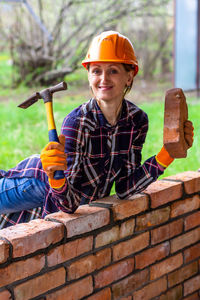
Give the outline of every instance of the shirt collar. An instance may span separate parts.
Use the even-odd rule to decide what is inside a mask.
[[[135,113],[140,109],[134,104],[124,99],[122,103],[122,106],[120,116],[118,121],[117,122],[116,126],[123,125],[123,124],[125,125],[130,122],[131,122],[134,117]],[[94,98],[90,100],[92,101],[92,106],[95,113],[94,115],[96,123],[101,127],[113,127],[113,126],[109,124],[102,112],[96,100]]]

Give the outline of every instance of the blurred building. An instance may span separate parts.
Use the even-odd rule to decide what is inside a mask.
[[[175,46],[174,53],[175,60],[174,61],[175,72],[174,77],[174,83],[175,87],[179,87],[185,90],[199,90],[200,86],[200,0],[174,0],[175,4],[175,23],[174,46]]]

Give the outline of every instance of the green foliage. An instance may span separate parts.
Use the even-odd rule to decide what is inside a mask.
[[[29,0],[29,4],[35,13],[41,20],[44,26],[42,30],[35,18],[31,16],[25,5],[20,1],[14,5],[13,3],[7,4],[9,9],[4,9],[0,10],[1,29],[1,39],[0,43],[1,49],[7,49],[10,53],[15,69],[15,73],[11,81],[17,85],[22,82],[27,85],[32,86],[33,84],[44,85],[55,84],[57,79],[63,80],[65,75],[76,70],[80,67],[80,62],[84,57],[93,36],[105,30],[116,30],[128,36],[136,48],[138,55],[139,62],[146,62],[144,76],[157,74],[159,70],[157,61],[163,57],[163,37],[165,48],[165,56],[171,58],[172,47],[168,40],[169,27],[172,22],[172,16],[173,8],[172,1],[168,0],[153,0],[149,1],[145,0],[134,1],[126,0],[115,0],[71,1],[55,0],[53,7],[51,0],[42,1],[40,0]],[[51,42],[48,38],[47,32],[51,34]]]
[[[4,52],[2,53],[0,53],[0,82],[3,87],[11,85],[12,81],[12,66],[10,58],[8,54]]]
[[[71,86],[75,86],[79,85],[88,84],[87,73],[87,72],[83,67],[79,69],[70,74],[65,76],[65,78],[66,82],[70,84]]]

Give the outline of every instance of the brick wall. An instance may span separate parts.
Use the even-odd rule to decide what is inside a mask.
[[[200,176],[199,172],[186,172],[157,181],[152,184],[141,194],[135,195],[131,199],[120,201],[114,196],[99,200],[90,205],[80,206],[75,214],[71,215],[60,212],[49,215],[45,220],[34,220],[27,224],[20,224],[0,231],[0,300],[14,299],[19,300],[31,299],[62,300],[75,300],[79,299],[96,300],[112,300],[116,299],[131,300],[143,300],[147,299],[164,300],[177,300],[182,299],[193,300],[200,299]]]

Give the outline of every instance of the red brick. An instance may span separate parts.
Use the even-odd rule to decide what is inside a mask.
[[[104,266],[106,266],[111,263],[111,249],[105,249],[98,252],[94,255],[90,255],[86,257],[80,259],[70,264],[70,266],[68,268],[68,281],[73,280],[81,277],[103,267]]]
[[[0,264],[5,262],[9,257],[9,245],[6,241],[0,240]]]
[[[35,297],[46,292],[59,286],[65,283],[65,281],[66,273],[64,268],[60,268],[58,269],[44,274],[33,279],[27,281],[21,284],[16,286],[14,289],[15,300],[30,299]]]
[[[197,293],[194,294],[189,296],[183,299],[186,300],[199,300],[200,299],[200,295]]]
[[[158,280],[154,282],[147,285],[141,289],[133,293],[133,296],[134,300],[146,300],[151,299],[157,296],[163,292],[166,291],[167,287],[167,281],[165,277],[163,278]]]
[[[78,260],[72,263],[68,268],[67,277],[69,282],[70,281],[79,278],[87,274],[89,274],[96,270],[96,258],[94,255],[90,255],[90,256],[85,257]]]
[[[168,224],[164,225],[152,230],[151,233],[151,242],[153,245],[169,239],[177,235],[182,233],[183,229],[183,220],[181,219],[176,221],[175,221]]]
[[[181,88],[174,88],[173,89],[167,90],[165,98],[165,105],[164,122],[163,143],[170,156],[174,158],[182,158],[187,156],[187,150],[189,147],[184,137],[184,123],[188,118],[188,109],[185,96]]]
[[[95,207],[91,207],[88,205],[83,205],[78,208],[74,214],[68,214],[60,211],[49,215],[44,219],[51,220],[57,220],[65,225],[65,226],[67,230],[67,237],[70,237],[78,235],[95,230],[95,229],[100,228],[110,223],[110,214],[109,210],[105,208]]]
[[[151,206],[152,208],[156,208],[164,204],[168,203],[177,199],[181,198],[182,194],[182,187],[181,183],[177,182],[161,180],[158,180],[158,181],[151,183],[144,192],[145,193],[149,195],[151,200]]]
[[[115,264],[112,265],[100,271],[94,276],[95,282],[95,288],[100,288],[105,286],[117,280],[126,276],[132,272],[134,268],[134,259],[131,258],[131,259],[124,260]]]
[[[53,266],[62,263],[75,257],[77,257],[84,253],[88,253],[87,252],[92,250],[93,244],[93,238],[94,237],[90,236],[89,237],[85,237],[80,239],[75,240],[71,242],[67,242],[66,244],[58,246],[50,251],[47,256],[47,260],[48,266]]]
[[[124,219],[133,216],[142,212],[148,209],[148,197],[145,195],[141,194],[137,194],[130,197],[126,200],[127,199],[121,200],[117,199],[116,196],[107,197],[102,199],[99,199],[93,203],[96,203],[107,204],[111,205],[112,213],[113,211],[113,216],[115,221]]]
[[[178,285],[180,286],[176,286],[175,288],[169,290],[164,294],[159,297],[159,300],[182,300],[183,298],[183,290],[181,285]]]
[[[10,284],[18,280],[28,277],[41,271],[41,270],[45,265],[45,257],[42,255],[38,255],[38,256],[21,261],[15,262],[0,270],[0,287]]]
[[[122,238],[126,237],[130,235],[133,235],[135,226],[135,219],[130,219],[130,220],[123,222],[120,227],[120,238]]]
[[[113,260],[116,261],[121,259],[125,257],[133,254],[145,248],[149,245],[149,232],[146,232],[126,241],[120,243],[114,246],[113,247]]]
[[[97,248],[105,245],[110,244],[113,242],[117,241],[119,238],[119,226],[114,226],[116,227],[113,227],[109,230],[107,230],[98,234],[96,237],[95,242],[95,248]]]
[[[190,279],[184,283],[184,296],[188,296],[187,295],[199,290],[200,288],[200,275],[197,276]]]
[[[142,195],[138,196],[139,195],[134,195],[128,200],[124,200],[120,202],[120,204],[115,206],[112,208],[115,222],[117,220],[121,220],[140,213],[146,211],[148,208],[148,198],[146,195]]]
[[[91,296],[86,298],[86,300],[111,300],[111,293],[110,288],[107,288],[100,291],[101,292],[96,293]]]
[[[200,243],[197,244],[189,248],[184,251],[184,262],[187,263],[199,257],[200,255]]]
[[[167,221],[168,221],[170,214],[170,207],[165,207],[165,208],[154,210],[151,212],[137,217],[136,220],[136,231],[144,230],[149,228],[149,227],[158,225],[166,222]]]
[[[46,300],[78,300],[82,299],[93,292],[93,288],[92,277],[90,276],[88,277],[87,277],[74,283],[67,285],[63,288],[46,296]]]
[[[200,207],[200,199],[199,195],[194,195],[193,197],[189,198],[188,198],[184,200],[179,201],[173,204],[172,203],[171,210],[171,217],[173,218],[178,216],[183,215],[189,212],[196,210]]]
[[[200,172],[192,171],[186,171],[181,173],[167,177],[167,179],[177,180],[181,180],[184,184],[185,192],[188,194],[192,194],[198,192],[199,192],[200,188]]]
[[[40,249],[45,249],[50,245],[59,242],[63,238],[64,234],[64,229],[63,225],[53,222],[48,222],[42,219],[39,219],[28,222],[30,223],[24,223],[9,227],[1,230],[0,232],[0,236],[5,238],[10,241],[13,247],[13,258],[27,255],[36,251]]]
[[[171,252],[173,253],[188,246],[197,242],[200,240],[200,228],[198,228],[193,230],[175,238],[171,241]]]
[[[186,231],[193,228],[198,226],[199,224],[200,226],[200,211],[197,212],[185,218],[185,229]]]
[[[175,271],[168,275],[168,281],[169,287],[171,287],[180,283],[191,277],[197,273],[198,271],[198,263],[196,262],[194,262],[190,264],[183,267],[178,270]]]
[[[137,289],[143,285],[149,280],[148,271],[146,268],[145,270],[138,272],[112,285],[112,287],[113,295],[114,299],[118,299],[123,296],[130,294],[133,290]]]
[[[5,290],[1,292],[0,293],[0,300],[11,300],[12,298],[10,292],[6,290]]]
[[[158,278],[164,275],[165,274],[169,273],[182,266],[183,262],[183,259],[182,254],[178,254],[178,255],[165,259],[165,260],[150,267],[150,279],[153,280]]]
[[[111,260],[111,249],[109,248],[105,249],[104,249],[100,251],[99,251],[95,254],[96,258],[96,269],[100,269],[105,266],[110,264]]]
[[[144,251],[139,254],[135,256],[136,265],[136,269],[142,269],[164,258],[169,255],[170,251],[169,241],[164,243],[157,246]]]
[[[110,244],[129,235],[132,235],[134,230],[135,222],[135,221],[136,220],[132,219],[122,223],[120,227],[118,226],[113,227],[110,229],[103,232],[102,232],[96,236],[95,243],[95,248],[101,247],[105,245]]]
[[[104,204],[107,208],[108,205],[110,207],[122,201],[120,200],[119,199],[116,195],[117,194],[113,194],[113,195],[106,197],[98,199],[92,202],[92,206],[93,204],[96,205],[96,203],[98,207],[101,203],[102,207]]]

